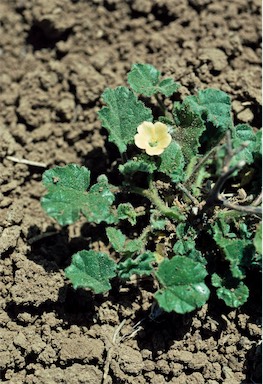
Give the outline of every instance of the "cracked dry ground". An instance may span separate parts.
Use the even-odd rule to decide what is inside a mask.
[[[95,297],[84,290],[75,291],[64,278],[63,269],[69,264],[71,255],[91,242],[91,228],[81,223],[63,231],[42,212],[39,201],[44,192],[40,180],[45,168],[12,162],[9,156],[40,162],[48,168],[73,162],[86,165],[97,175],[110,168],[117,155],[114,147],[107,143],[105,131],[101,129],[96,113],[101,105],[100,96],[104,88],[125,84],[126,74],[134,62],[149,62],[182,84],[180,91],[182,96],[207,87],[215,87],[231,94],[235,122],[248,122],[256,129],[260,126],[261,92],[260,86],[261,66],[261,26],[260,21],[261,3],[256,0],[133,0],[70,0],[2,0],[0,4],[0,209],[0,276],[1,335],[0,352],[1,382],[17,384],[101,383],[105,372],[104,383],[199,384],[239,384],[260,383],[260,363],[261,307],[260,276],[249,276],[247,282],[253,294],[245,305],[238,310],[231,310],[212,300],[200,310],[186,316],[166,315],[157,322],[145,321],[138,333],[113,344],[113,336],[121,322],[125,320],[119,335],[129,335],[137,322],[148,316],[152,302],[152,289],[145,283],[128,283],[121,286],[114,286],[108,295]]]

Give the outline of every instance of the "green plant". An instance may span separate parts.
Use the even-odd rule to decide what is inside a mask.
[[[120,185],[112,185],[104,174],[99,176],[96,183],[90,186],[90,170],[82,166],[71,164],[46,171],[43,176],[43,182],[48,192],[41,200],[42,208],[62,226],[72,224],[83,215],[87,221],[98,224],[103,223],[105,234],[112,249],[112,255],[91,249],[81,251],[73,255],[71,265],[64,270],[74,287],[88,288],[99,294],[111,289],[110,280],[115,277],[122,279],[130,279],[132,275],[147,276],[157,283],[158,288],[154,296],[161,308],[168,312],[186,313],[200,307],[208,300],[211,288],[215,286],[218,297],[231,307],[238,307],[248,299],[249,290],[245,282],[246,272],[260,266],[261,252],[260,196],[261,184],[259,179],[261,152],[261,132],[254,132],[250,126],[243,124],[233,125],[230,98],[226,93],[216,89],[199,90],[196,96],[188,96],[181,102],[178,98],[179,85],[170,78],[161,79],[159,71],[149,64],[135,64],[127,76],[131,89],[122,86],[115,89],[106,89],[102,96],[105,105],[99,112],[99,118],[109,134],[109,140],[118,147],[123,162],[118,166]],[[173,103],[164,103],[164,96],[173,98]],[[148,108],[136,93],[148,104]]]

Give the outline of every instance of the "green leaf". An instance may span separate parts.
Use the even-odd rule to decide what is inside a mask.
[[[118,252],[123,252],[125,243],[126,241],[126,237],[120,230],[113,227],[109,227],[107,228],[106,229],[106,233],[109,240],[109,241],[114,249]]]
[[[262,154],[262,129],[261,129],[257,131],[255,137],[256,135],[256,140],[254,148],[253,153],[254,158],[257,159],[261,160]]]
[[[130,278],[131,275],[135,274],[141,276],[145,275],[146,276],[150,275],[153,271],[153,267],[151,263],[155,261],[154,253],[148,251],[138,256],[134,259],[130,258],[127,259],[123,262],[119,263],[117,267],[118,276],[121,278],[126,280]]]
[[[103,293],[111,289],[111,286],[108,280],[116,276],[116,265],[114,261],[110,259],[108,255],[104,253],[91,250],[89,251],[83,250],[73,255],[72,262],[70,266],[65,269],[65,273],[66,277],[70,279],[72,283],[74,288],[88,288],[97,293]]]
[[[79,191],[86,191],[90,184],[90,171],[86,167],[75,164],[69,164],[66,166],[53,168],[44,172],[43,175],[42,181],[45,187],[49,190],[60,188],[64,188]]]
[[[195,249],[195,241],[192,239],[187,240],[183,239],[177,240],[173,247],[173,251],[176,255],[180,255],[185,256]]]
[[[229,96],[224,92],[217,89],[209,88],[205,90],[200,90],[196,96],[189,96],[183,101],[190,105],[194,113],[198,114],[205,124],[206,125],[206,129],[202,137],[202,142],[206,143],[208,148],[212,148],[223,137],[227,130],[232,128],[231,105],[231,101]]]
[[[249,125],[245,124],[240,124],[236,126],[235,126],[232,131],[232,138],[233,136],[232,143],[233,149],[235,149],[240,148],[242,144],[247,143],[247,146],[239,152],[234,156],[231,162],[232,167],[233,166],[238,162],[242,160],[243,160],[248,164],[252,164],[254,160],[253,152],[256,147],[257,140],[256,135],[253,130]]]
[[[199,146],[200,146],[199,139],[205,129],[205,126],[201,118],[197,113],[193,111],[192,107],[186,102],[180,103],[174,103],[173,114],[176,126],[174,127],[174,131],[173,136],[176,141],[180,146],[182,150],[184,156],[186,160],[190,161],[192,157],[193,157],[197,154]]]
[[[167,224],[169,224],[169,220],[168,222],[167,218],[163,218],[163,216],[160,216],[160,212],[159,211],[155,209],[151,209],[150,212],[151,212],[150,219],[150,224],[152,229],[155,230],[164,230]]]
[[[218,274],[212,274],[212,285],[217,288],[217,294],[218,298],[223,300],[228,307],[236,308],[244,304],[247,300],[249,296],[249,290],[247,286],[243,282],[239,282],[236,285],[233,280],[229,279],[229,280],[225,279],[223,280]]]
[[[185,163],[184,158],[181,147],[180,146],[177,142],[173,141],[171,143],[164,151],[160,156],[160,164],[158,168],[158,171],[162,172],[169,176],[173,182],[180,182],[184,180],[184,174],[183,170]]]
[[[224,236],[226,238],[236,238],[236,234],[232,232],[230,225],[231,222],[233,222],[233,217],[232,219],[227,211],[220,211],[217,216],[217,219],[215,224],[213,228],[214,232],[214,238],[218,244],[219,244],[221,240],[223,240]]]
[[[242,267],[247,264],[247,260],[248,258],[246,254],[251,250],[252,251],[251,245],[249,241],[238,239],[234,239],[232,240],[228,240],[224,243],[221,246],[224,252],[226,260],[230,261],[230,269],[232,273],[233,277],[241,279],[245,278],[245,274],[243,269]]]
[[[261,255],[262,255],[262,221],[257,227],[254,239],[253,238],[253,243],[255,247],[257,253]]]
[[[135,210],[133,206],[129,203],[122,203],[121,205],[120,203],[117,209],[117,216],[119,220],[125,220],[127,219],[133,227],[136,223],[136,219],[137,215]]]
[[[156,169],[157,167],[153,160],[148,158],[142,158],[138,157],[138,158],[132,160],[128,160],[126,163],[122,164],[119,166],[119,170],[122,174],[127,175],[132,174],[138,172],[143,172],[152,174]]]
[[[124,252],[131,253],[131,254],[140,252],[143,245],[143,242],[139,239],[135,239],[133,240],[129,240],[126,244]]]
[[[131,71],[128,74],[128,82],[131,87],[134,91],[143,95],[149,97],[159,92],[163,94],[168,97],[177,91],[180,86],[179,84],[174,82],[173,78],[167,78],[160,81],[160,72],[153,66],[149,64],[134,64]]]
[[[214,235],[213,234],[214,239],[224,255],[226,260],[230,262],[230,270],[234,278],[241,279],[245,279],[244,267],[250,265],[254,254],[254,248],[252,243],[250,240],[246,239],[228,238],[223,236],[222,229],[217,221],[213,227]]]
[[[82,207],[82,211],[84,215],[89,222],[93,222],[98,224],[104,221],[109,224],[114,222],[115,220],[110,208],[115,199],[114,194],[110,191],[107,177],[104,175],[98,176],[98,182],[90,188],[90,190],[86,198],[86,204]]]
[[[173,247],[173,251],[175,255],[187,256],[189,258],[193,260],[201,263],[206,266],[207,262],[207,261],[200,251],[196,249],[196,244],[195,240],[197,236],[195,229],[187,224],[183,223],[179,223],[181,224],[178,224],[176,230],[176,234],[178,239],[175,243]]]
[[[195,238],[197,237],[196,232],[193,227],[189,227],[189,225],[184,223],[181,223],[177,225],[176,230],[177,240],[173,247],[173,252],[174,250],[175,255],[179,255],[186,256],[194,249],[195,249]]]
[[[159,266],[159,268],[156,273],[156,276],[162,287],[155,295],[155,297],[162,308],[168,312],[174,311],[181,314],[189,312],[203,305],[208,300],[209,294],[209,290],[204,282],[207,272],[203,265],[199,263],[182,256],[176,256],[169,260],[165,259]]]
[[[58,167],[45,171],[43,175],[43,183],[48,190],[48,194],[41,198],[41,203],[42,207],[49,216],[57,220],[61,226],[71,224],[80,218],[81,208],[86,202],[86,188],[88,188],[90,183],[90,171],[84,167],[73,164],[70,164],[64,167]]]
[[[85,167],[81,167],[77,165],[71,164],[64,167],[59,167],[46,171],[43,176],[43,181],[49,192],[41,199],[41,204],[43,208],[49,216],[57,220],[59,224],[63,226],[74,223],[79,218],[81,213],[91,222],[99,223],[103,221],[110,223],[115,220],[111,212],[111,206],[115,198],[110,190],[106,176],[102,176],[98,179],[98,183],[91,187],[89,192],[86,191],[90,182],[90,172]]]
[[[158,88],[158,92],[162,93],[163,94],[167,97],[169,97],[173,94],[177,92],[180,87],[180,84],[173,82],[175,81],[171,78],[166,78],[160,82]]]
[[[116,145],[121,153],[125,152],[128,144],[134,142],[134,137],[137,132],[137,127],[144,121],[148,121],[152,122],[153,118],[151,110],[145,107],[143,103],[139,101],[132,91],[125,87],[120,86],[115,89],[106,89],[103,94],[102,97],[107,106],[104,106],[98,113],[103,126],[109,131],[109,140]]]
[[[136,253],[140,251],[143,245],[142,241],[140,239],[128,240],[124,234],[118,229],[116,229],[113,227],[109,227],[106,229],[106,233],[111,244],[116,251],[121,254],[129,253],[130,254]]]

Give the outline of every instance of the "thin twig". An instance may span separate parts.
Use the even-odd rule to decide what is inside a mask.
[[[133,327],[134,330],[131,333],[123,335],[124,336],[120,337],[120,332],[126,322],[125,318],[119,325],[114,332],[112,339],[112,346],[108,349],[104,367],[104,371],[102,380],[101,384],[106,384],[107,379],[109,372],[110,366],[114,351],[115,347],[120,343],[126,340],[134,337],[142,328],[141,324],[145,321],[146,318],[143,318],[142,320],[136,323]]]
[[[239,147],[235,149],[232,147],[230,131],[227,131],[226,136],[226,146],[227,152],[226,156],[224,160],[223,172],[216,182],[214,186],[210,192],[206,200],[200,203],[200,207],[202,207],[202,210],[205,211],[209,208],[216,204],[221,205],[227,208],[241,212],[246,213],[261,215],[261,207],[255,207],[255,205],[258,205],[262,199],[260,196],[255,200],[253,205],[248,205],[244,206],[230,202],[221,194],[221,190],[226,182],[234,173],[234,172],[243,168],[246,162],[242,160],[237,163],[236,165],[231,168],[231,162],[234,156],[236,155],[246,147],[247,147],[249,143],[245,142]]]
[[[146,317],[136,323],[133,327],[134,331],[132,333],[123,335],[121,339],[121,341],[122,341],[133,338],[137,333],[143,329],[144,328],[140,325],[146,320]]]
[[[121,330],[125,324],[126,320],[125,318],[119,325],[116,329],[113,336],[112,340],[115,345],[116,343],[117,337],[118,337]]]
[[[261,207],[257,207],[250,205],[244,206],[237,204],[232,203],[230,202],[221,195],[219,195],[218,198],[219,201],[222,202],[223,206],[230,209],[246,213],[248,213],[260,215],[262,214],[262,209]]]
[[[6,159],[14,162],[23,164],[37,167],[46,168],[47,168],[47,164],[40,162],[33,161],[25,159],[20,159],[16,157],[12,156],[6,156]]]
[[[226,181],[232,176],[235,171],[240,169],[245,165],[245,161],[241,161],[233,167],[225,171],[219,178],[212,189],[207,199],[206,200],[205,206],[212,206],[215,201],[219,200],[219,196],[222,188]]]
[[[112,339],[112,346],[108,349],[106,358],[104,368],[103,376],[101,384],[105,384],[108,376],[110,365],[115,347],[117,343],[118,342],[122,339],[117,340],[118,337],[121,329],[122,329],[125,324],[126,320],[124,319],[119,325],[114,332]]]
[[[197,207],[199,206],[199,202],[187,189],[183,184],[179,183],[177,183],[177,186]]]

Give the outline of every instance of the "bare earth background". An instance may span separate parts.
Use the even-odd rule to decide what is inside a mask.
[[[104,383],[199,384],[245,384],[261,382],[260,352],[261,318],[260,276],[249,276],[247,283],[253,293],[248,302],[240,310],[230,310],[216,301],[187,316],[165,315],[157,322],[148,320],[152,299],[151,285],[146,283],[115,285],[108,296],[95,296],[83,290],[74,291],[70,284],[64,279],[63,270],[70,262],[71,255],[80,249],[103,246],[99,243],[91,243],[93,227],[81,223],[63,231],[43,213],[39,201],[44,192],[40,181],[44,168],[12,162],[8,156],[46,163],[47,168],[72,162],[88,166],[97,175],[109,169],[117,154],[115,148],[107,143],[105,131],[101,129],[96,113],[101,106],[100,96],[105,87],[125,86],[127,72],[133,63],[150,63],[183,85],[180,91],[182,96],[207,87],[216,87],[230,94],[233,101],[233,114],[236,122],[247,122],[257,129],[260,125],[261,81],[261,2],[257,0],[136,0],[132,1],[114,0],[1,0],[0,5],[0,184],[0,315],[1,331],[0,352],[1,382],[15,384],[100,383],[105,372]],[[120,335],[131,334],[135,323],[145,318],[140,333],[113,344],[113,336],[117,326],[125,319]]]

